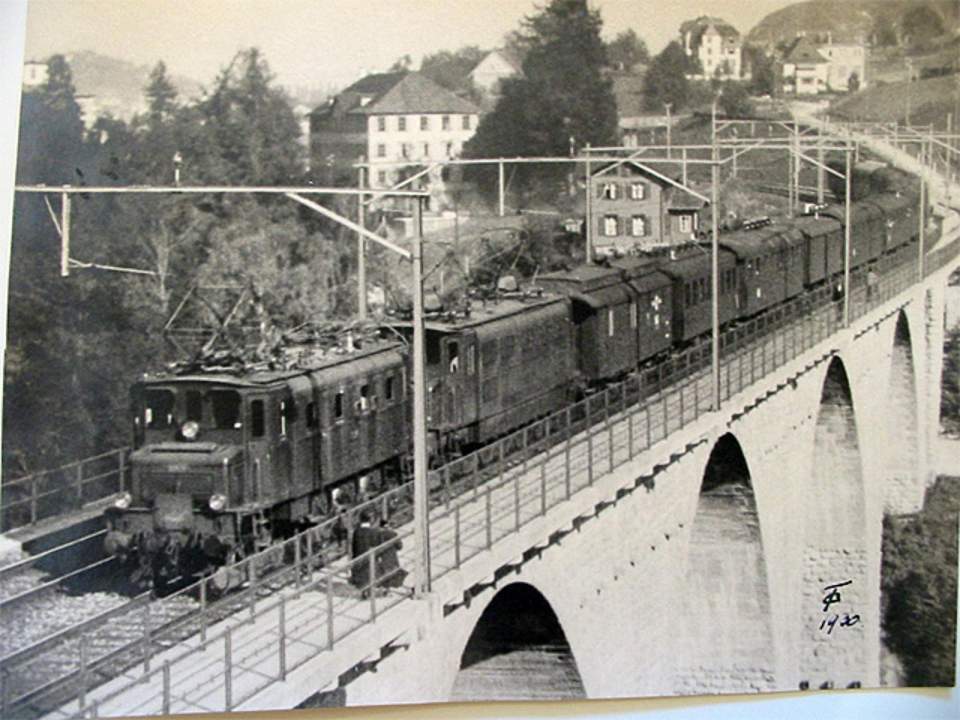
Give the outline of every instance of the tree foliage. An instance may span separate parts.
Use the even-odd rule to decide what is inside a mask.
[[[644,104],[647,109],[653,111],[662,111],[665,104],[670,103],[674,112],[686,106],[690,96],[690,84],[686,76],[690,69],[689,59],[678,41],[672,41],[652,61],[645,77],[644,88]]]
[[[629,71],[637,65],[643,63],[647,63],[650,59],[649,51],[644,41],[636,35],[633,29],[629,29],[617,35],[615,39],[606,45],[607,54],[611,66],[620,70]]]
[[[957,520],[960,507],[957,478],[942,478],[928,491],[922,512],[906,517],[886,517],[884,523],[882,570],[882,601],[883,631],[887,645],[902,661],[908,686],[952,686],[955,675],[956,609],[957,595]]]
[[[466,46],[455,51],[442,50],[424,57],[421,62],[420,72],[428,77],[438,84],[458,94],[472,99],[476,97],[477,93],[468,75],[487,53],[476,46]]]
[[[13,476],[120,446],[128,441],[128,385],[144,371],[174,358],[160,333],[174,305],[193,283],[254,285],[262,304],[282,326],[343,312],[343,298],[332,285],[352,269],[352,244],[332,244],[329,225],[288,202],[218,195],[73,195],[71,257],[151,272],[147,276],[74,269],[68,279],[59,275],[60,242],[40,195],[18,195],[15,206],[8,313],[8,345],[4,392],[3,463]],[[299,129],[288,99],[275,85],[266,61],[256,49],[243,50],[222,70],[202,100],[181,103],[162,63],[157,63],[144,89],[148,110],[128,123],[101,116],[85,131],[68,63],[58,55],[50,59],[47,85],[23,95],[17,175],[20,183],[111,185],[173,184],[178,164],[182,184],[270,185],[299,183],[302,174]]]
[[[751,101],[749,92],[745,83],[730,81],[721,84],[718,106],[722,113],[728,117],[746,117],[753,114],[753,105]]]
[[[941,424],[948,433],[960,433],[960,326],[948,332],[944,350],[944,355],[942,375],[942,387],[940,417]]]
[[[754,95],[774,95],[777,87],[777,66],[774,58],[762,49],[754,46],[744,46],[745,58],[751,72],[751,78],[749,86],[750,93]]]
[[[575,146],[612,144],[617,138],[617,110],[611,82],[603,73],[608,64],[606,49],[600,37],[602,21],[598,12],[589,10],[585,0],[553,0],[546,7],[523,23],[521,43],[524,49],[523,77],[507,79],[502,85],[500,98],[494,110],[482,119],[475,135],[464,147],[466,157],[527,156],[569,155],[572,137]],[[556,176],[558,169],[527,167],[517,171],[516,184],[527,187],[533,181]]]

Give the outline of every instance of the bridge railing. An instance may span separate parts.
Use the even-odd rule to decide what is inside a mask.
[[[692,348],[659,368],[645,371],[428,474],[431,491],[430,534],[431,577],[435,582],[522,528],[711,409],[709,345]],[[303,551],[304,538],[333,531],[326,523],[289,542],[284,552],[297,554],[294,563],[278,572],[293,575],[297,593],[257,602],[255,579],[245,592],[250,611],[215,625],[209,617],[197,636],[179,645],[181,652],[159,663],[145,659],[142,673],[127,685],[88,702],[86,681],[77,695],[77,716],[95,716],[103,706],[135,684],[142,704],[134,711],[139,714],[219,710],[229,710],[371,622],[408,596],[404,588],[380,588],[413,562],[412,531],[408,524],[396,537],[352,560],[340,559],[317,570],[317,552]],[[721,395],[726,400],[836,332],[842,326],[842,300],[833,300],[825,288],[813,296],[791,302],[772,313],[724,332]],[[909,248],[881,262],[879,282],[867,285],[865,272],[854,273],[850,293],[851,318],[858,318],[918,281],[915,251]],[[956,257],[960,244],[955,241],[927,257],[926,275]],[[390,492],[405,508],[412,490],[409,483]],[[388,510],[391,500],[378,498],[367,503],[364,509]],[[380,556],[394,553],[397,561],[380,565]],[[311,601],[305,605],[294,601],[307,593]],[[263,576],[261,584],[276,581],[276,576]],[[80,677],[90,672],[81,660]],[[637,484],[651,483],[652,478],[639,478]],[[235,681],[244,678],[242,692]]]
[[[0,511],[0,532],[24,526],[31,526],[41,521],[80,509],[88,504],[125,490],[129,487],[129,447],[124,447],[73,462],[50,470],[46,470],[3,482],[2,488],[3,502]]]

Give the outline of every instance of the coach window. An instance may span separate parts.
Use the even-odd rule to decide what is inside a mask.
[[[385,378],[384,387],[384,391],[385,401],[389,402],[393,401],[394,397],[394,376],[390,375]]]
[[[144,422],[147,429],[159,429],[172,427],[174,420],[174,410],[175,398],[174,393],[168,390],[147,390],[145,394]]]
[[[255,438],[263,437],[265,430],[265,425],[264,400],[253,400],[251,403],[251,435]]]
[[[631,328],[636,329],[638,322],[638,310],[636,302],[630,302],[630,320]]]
[[[335,423],[343,419],[344,401],[344,392],[341,390],[335,394],[333,405],[333,416]]]
[[[213,416],[215,429],[238,429],[242,427],[241,418],[241,398],[238,392],[230,390],[211,390],[208,395]]]
[[[356,410],[359,412],[364,412],[370,409],[371,403],[371,392],[369,384],[363,384],[359,390],[359,397],[356,403]]]
[[[614,311],[611,307],[608,310],[608,336],[613,337],[615,333],[615,318]]]
[[[286,400],[281,400],[278,405],[278,432],[281,437],[285,437],[287,434],[288,412],[288,404]]]
[[[454,341],[449,341],[447,346],[448,352],[448,368],[450,374],[457,374],[459,370],[459,343]]]

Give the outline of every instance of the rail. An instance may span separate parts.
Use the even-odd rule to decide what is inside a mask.
[[[62,466],[2,482],[3,504],[0,510],[0,532],[5,532],[16,528],[35,525],[41,521],[79,510],[91,503],[127,489],[129,485],[129,447],[123,447],[66,464]]]
[[[251,577],[244,592],[245,611],[221,620],[215,610],[230,598],[211,603],[204,599],[210,578],[198,587],[205,610],[184,621],[196,629],[191,637],[169,648],[162,662],[145,654],[141,672],[129,671],[127,682],[93,697],[89,658],[78,658],[75,716],[93,716],[135,684],[140,705],[126,711],[138,714],[230,710],[317,655],[331,650],[345,637],[366,626],[408,596],[403,587],[378,591],[386,578],[377,558],[396,547],[399,566],[413,566],[412,530],[406,525],[395,538],[355,559],[329,561],[316,551],[334,527],[328,522],[247,560]],[[431,579],[440,579],[618,467],[711,410],[708,346],[699,346],[656,368],[651,368],[428,474],[431,491],[430,530]],[[769,315],[726,330],[722,338],[721,396],[725,401],[840,329],[842,304],[823,291],[786,303]],[[851,320],[892,299],[919,279],[914,248],[910,246],[876,265],[881,280],[868,287],[863,269],[853,275],[850,291]],[[412,492],[409,483],[367,503],[366,508],[388,513],[392,504],[405,504]],[[956,257],[960,242],[955,241],[927,255],[924,276]],[[290,561],[271,574],[256,572],[270,552]],[[259,600],[259,588],[285,580],[292,590]]]

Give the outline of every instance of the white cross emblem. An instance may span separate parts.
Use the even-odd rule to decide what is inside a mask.
[[[663,301],[658,294],[654,296],[652,302],[651,300],[651,305],[655,312],[659,312],[658,311],[663,302]]]

